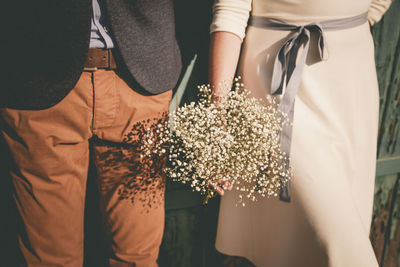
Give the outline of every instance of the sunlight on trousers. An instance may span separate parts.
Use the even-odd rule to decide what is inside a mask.
[[[125,266],[148,267],[157,266],[156,262],[164,228],[164,201],[165,179],[161,169],[166,160],[159,159],[145,161],[140,156],[141,152],[140,145],[145,129],[164,116],[168,109],[171,98],[171,91],[156,95],[147,96],[136,92],[113,70],[98,70],[93,72],[83,72],[74,89],[59,103],[49,109],[34,111],[7,109],[1,109],[1,116],[5,126],[1,131],[9,147],[15,163],[10,172],[15,189],[14,196],[24,228],[19,237],[19,243],[27,266],[50,266],[77,267],[83,265],[83,241],[85,197],[90,151],[93,151],[94,164],[96,168],[106,245],[109,250],[109,266]]]

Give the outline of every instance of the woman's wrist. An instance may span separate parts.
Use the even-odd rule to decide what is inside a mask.
[[[216,85],[215,84],[211,86],[212,98],[212,100],[216,103],[221,104],[225,102],[228,99],[230,91],[231,91],[233,82],[233,77],[229,77],[231,78],[221,81]]]
[[[228,32],[215,32],[211,34],[210,46],[209,71],[209,82],[212,88],[213,98],[218,99],[222,101],[227,98],[232,84],[238,61],[241,44],[241,39],[235,34]]]

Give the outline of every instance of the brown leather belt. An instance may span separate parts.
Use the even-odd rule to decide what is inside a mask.
[[[98,69],[116,69],[117,67],[112,51],[112,49],[93,48],[89,48],[87,60],[84,67],[84,71],[94,71]]]

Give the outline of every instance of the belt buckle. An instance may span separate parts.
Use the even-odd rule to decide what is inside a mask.
[[[85,67],[84,66],[83,71],[92,72],[96,71],[99,69],[96,67]]]

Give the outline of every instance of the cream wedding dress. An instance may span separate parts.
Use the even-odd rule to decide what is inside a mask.
[[[328,60],[315,63],[316,47],[312,43],[295,102],[291,157],[294,174],[292,181],[290,203],[282,202],[277,199],[265,199],[248,205],[244,208],[235,206],[237,199],[237,191],[228,192],[222,199],[220,210],[216,247],[225,254],[243,256],[251,260],[258,267],[374,267],[378,266],[369,238],[372,211],[375,170],[379,96],[374,60],[374,49],[369,23],[343,30],[325,32],[325,39],[329,54]],[[297,25],[355,16],[369,11],[369,20],[371,24],[378,20],[390,4],[390,0],[338,0],[217,0],[214,5],[214,18],[210,32],[225,31],[233,33],[244,39],[239,66],[239,72],[247,89],[251,90],[254,97],[263,98],[268,93],[270,80],[260,80],[260,72],[271,73],[275,56],[289,32],[246,26],[249,12],[254,15],[275,18]]]

